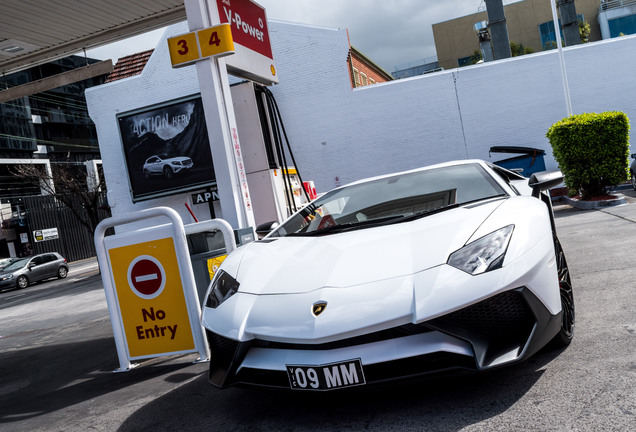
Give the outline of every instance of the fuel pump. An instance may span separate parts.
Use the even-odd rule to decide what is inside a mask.
[[[265,222],[275,221],[280,222],[315,198],[315,189],[312,182],[304,182],[299,171],[284,127],[279,109],[272,93],[267,87],[250,82],[243,82],[231,86],[234,108],[248,182],[252,196],[255,219],[257,226]]]

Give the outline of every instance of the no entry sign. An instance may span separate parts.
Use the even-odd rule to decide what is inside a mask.
[[[114,270],[113,278],[129,357],[133,359],[158,355],[182,353],[195,349],[191,323],[188,311],[173,238],[167,237],[109,249],[110,263]],[[139,240],[145,236],[138,236]]]
[[[127,371],[136,366],[130,361],[160,356],[199,352],[198,362],[208,360],[210,354],[200,320],[200,307],[186,239],[186,231],[190,234],[213,231],[221,231],[228,253],[236,248],[232,227],[224,220],[209,220],[184,227],[182,220],[175,210],[165,207],[157,207],[106,219],[98,224],[95,234],[95,244],[120,365],[119,371]],[[107,229],[140,221],[146,222],[144,229],[106,236]],[[148,227],[148,221],[158,217],[167,218],[171,223]]]
[[[134,259],[131,263],[128,270],[128,281],[131,288],[139,297],[146,299],[151,299],[156,297],[161,294],[165,286],[165,282],[166,278],[165,271],[160,261],[153,257],[148,255],[143,255]]]

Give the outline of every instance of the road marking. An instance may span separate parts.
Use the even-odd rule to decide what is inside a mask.
[[[11,300],[16,298],[25,296],[26,294],[22,293],[24,294],[17,294],[10,297],[4,298],[4,300]]]

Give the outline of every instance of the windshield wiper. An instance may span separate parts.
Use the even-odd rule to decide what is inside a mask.
[[[396,215],[380,218],[342,224],[330,226],[319,230],[307,232],[288,233],[287,236],[320,236],[339,232],[343,232],[386,225],[414,220],[423,217],[437,213],[449,209],[458,207],[460,204],[455,203],[430,210],[411,215]]]
[[[317,230],[308,232],[294,232],[286,234],[286,236],[319,236],[331,233],[348,231],[360,229],[369,227],[378,226],[391,222],[397,219],[403,219],[403,215],[396,215],[386,217],[342,224],[334,225]]]
[[[432,215],[447,210],[459,207],[459,206],[464,204],[462,203],[452,203],[454,204],[445,205],[434,209],[421,212],[413,214],[414,215],[404,216],[402,219],[394,221],[393,223],[398,223],[415,220],[424,217]]]

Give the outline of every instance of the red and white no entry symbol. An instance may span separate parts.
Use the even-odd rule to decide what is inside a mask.
[[[151,299],[160,295],[164,288],[166,279],[165,271],[161,263],[154,257],[146,255],[142,255],[134,259],[129,266],[128,271],[128,281],[129,285],[135,294],[144,299]]]

